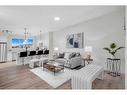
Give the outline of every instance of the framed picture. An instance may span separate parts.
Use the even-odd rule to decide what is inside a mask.
[[[66,42],[66,47],[69,48],[83,48],[84,44],[83,46],[84,38],[84,33],[76,33],[78,34],[73,34],[67,35]]]

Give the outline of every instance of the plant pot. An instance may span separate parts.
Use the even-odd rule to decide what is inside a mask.
[[[110,56],[111,59],[115,59],[115,56],[111,55]]]

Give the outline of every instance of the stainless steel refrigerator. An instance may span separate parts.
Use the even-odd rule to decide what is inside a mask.
[[[2,63],[7,61],[7,42],[0,42],[0,63]]]

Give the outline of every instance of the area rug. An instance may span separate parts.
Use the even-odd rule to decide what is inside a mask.
[[[43,71],[42,67],[39,67],[37,68],[29,70],[32,72],[43,80],[47,82],[48,84],[54,88],[56,88],[60,86],[66,82],[70,79],[71,79],[71,76],[74,72],[74,70],[72,70],[65,68],[64,71],[62,71],[57,73],[56,72],[54,77],[54,74],[54,73],[46,69],[44,70]]]

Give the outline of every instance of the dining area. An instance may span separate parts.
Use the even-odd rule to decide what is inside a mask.
[[[26,51],[18,52],[17,55],[16,64],[19,65],[24,65],[29,64],[30,69],[31,68],[34,68],[35,65],[41,66],[42,62],[46,62],[44,61],[48,60],[49,50],[48,49],[45,49],[41,50],[36,50]]]

